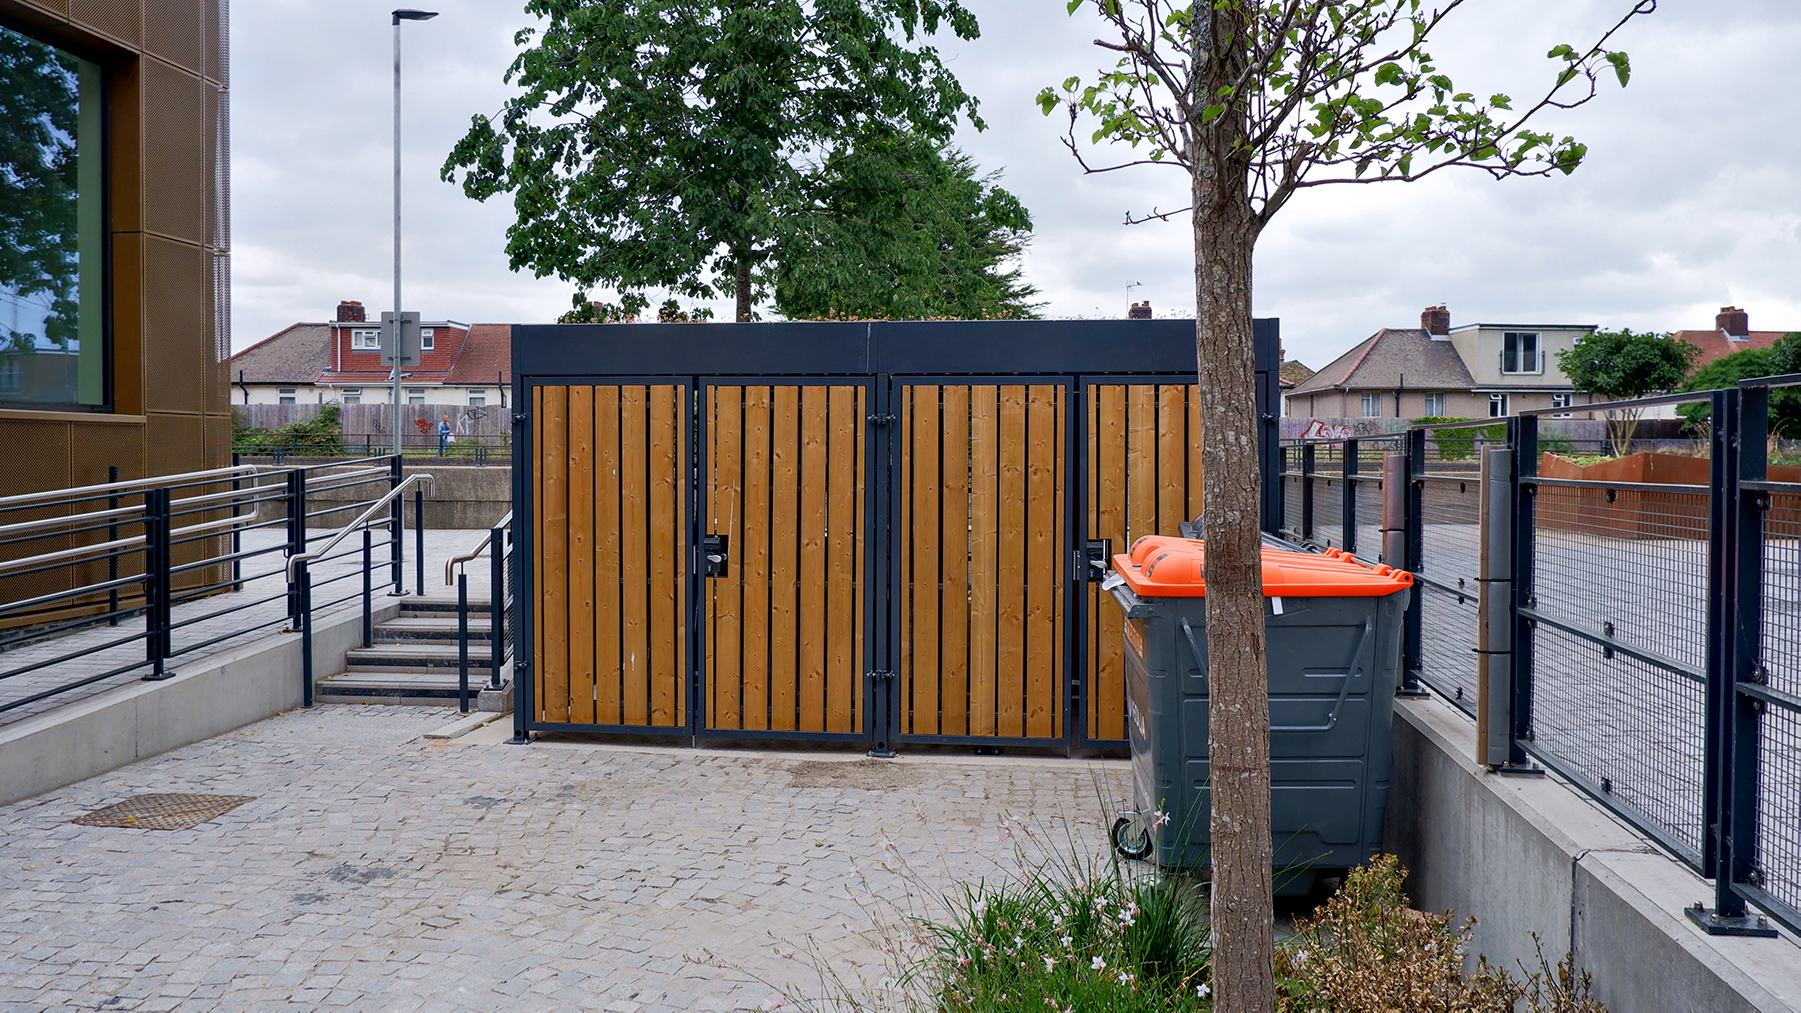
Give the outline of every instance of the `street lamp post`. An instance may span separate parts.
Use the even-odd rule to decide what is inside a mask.
[[[401,21],[423,21],[436,17],[438,13],[411,9],[400,9],[392,12],[394,81],[393,116],[393,311],[392,331],[389,335],[393,360],[391,380],[392,398],[393,452],[397,457],[402,454],[401,359],[403,325],[402,321],[401,258]]]

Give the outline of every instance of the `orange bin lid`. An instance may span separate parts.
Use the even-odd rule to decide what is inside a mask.
[[[1319,554],[1265,547],[1262,551],[1264,594],[1270,597],[1374,597],[1387,595],[1413,585],[1413,574],[1386,566],[1370,566],[1335,548]],[[1205,541],[1162,536],[1145,536],[1134,542],[1128,553],[1114,556],[1113,568],[1140,597],[1205,597]]]

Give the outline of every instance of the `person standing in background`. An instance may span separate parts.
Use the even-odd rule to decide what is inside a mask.
[[[438,447],[438,456],[443,457],[446,453],[448,439],[451,432],[451,428],[447,414],[441,417],[436,430],[439,442]]]

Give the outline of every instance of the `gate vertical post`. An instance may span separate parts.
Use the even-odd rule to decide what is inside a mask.
[[[1404,454],[1388,453],[1383,458],[1381,489],[1383,495],[1382,503],[1380,562],[1397,569],[1405,569],[1407,533],[1407,460]]]
[[[170,570],[172,564],[171,533],[171,491],[167,488],[156,488],[145,492],[145,520],[146,660],[152,664],[152,672],[144,677],[147,682],[171,678],[174,673],[166,671],[165,665],[171,651],[171,606],[172,584]]]
[[[1314,500],[1314,473],[1316,461],[1316,446],[1310,442],[1302,446],[1302,516],[1301,533],[1302,541],[1309,542],[1313,540]]]
[[[688,558],[686,588],[689,598],[687,604],[687,644],[689,678],[685,681],[687,730],[693,744],[698,745],[699,731],[705,727],[704,702],[706,698],[705,681],[705,620],[709,591],[703,557],[703,537],[709,530],[702,490],[709,464],[705,451],[708,439],[708,390],[699,376],[688,378],[689,385],[683,395],[687,407],[685,431],[689,434],[688,454],[685,461]],[[493,682],[497,687],[499,676],[499,640],[491,639]],[[491,599],[497,603],[501,600],[498,583]],[[496,545],[500,531],[494,531]]]
[[[1346,552],[1355,554],[1357,550],[1356,530],[1357,522],[1357,478],[1360,467],[1360,445],[1358,439],[1348,439],[1341,446],[1342,457],[1341,474],[1344,487],[1342,491],[1342,547]]]
[[[389,548],[391,571],[392,594],[397,596],[404,593],[403,578],[404,504],[399,496],[390,502],[390,529]],[[390,492],[398,488],[403,480],[403,463],[400,455],[395,455],[390,462]]]
[[[1411,573],[1419,573],[1424,566],[1424,513],[1423,504],[1426,469],[1426,431],[1422,429],[1409,429],[1405,446],[1406,472],[1404,522],[1406,526],[1402,567]],[[1427,693],[1421,686],[1421,674],[1423,666],[1423,588],[1416,587],[1406,611],[1402,661],[1404,696],[1423,696]]]
[[[527,377],[521,375],[514,378],[511,422],[512,442],[512,497],[515,513],[514,569],[513,594],[518,611],[514,617],[513,675],[515,692],[513,744],[529,744],[528,723],[533,712],[534,659],[536,647],[534,627],[536,573],[534,513],[535,509],[533,451],[529,422]]]
[[[1534,542],[1538,460],[1538,418],[1529,414],[1509,419],[1507,435],[1513,458],[1511,473],[1513,512],[1511,537],[1513,542],[1512,591],[1509,607],[1513,621],[1511,678],[1512,694],[1512,728],[1509,738],[1507,762],[1501,772],[1541,774],[1541,770],[1531,764],[1523,745],[1532,739],[1535,622],[1520,611],[1536,607]]]
[[[1479,462],[1481,495],[1479,500],[1478,643],[1477,761],[1492,770],[1508,765],[1512,754],[1514,688],[1513,641],[1515,614],[1513,606],[1513,544],[1514,462],[1512,449],[1483,448]]]
[[[297,468],[287,473],[287,492],[286,499],[288,543],[284,554],[289,558],[306,550],[305,516],[306,512],[305,471]],[[301,600],[297,583],[290,580],[287,596],[291,630],[298,631],[301,626]]]
[[[901,427],[894,422],[897,412],[891,374],[876,374],[872,392],[874,411],[865,426],[871,472],[871,493],[868,498],[867,561],[871,589],[867,633],[866,711],[871,741],[868,756],[887,759],[896,755],[890,745],[896,728],[892,706],[898,665],[893,646],[892,614],[899,592],[890,558],[896,541],[891,528],[897,493],[893,473],[893,447]]]

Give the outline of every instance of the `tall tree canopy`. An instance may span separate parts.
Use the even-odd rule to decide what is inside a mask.
[[[1678,389],[1701,351],[1696,346],[1672,340],[1669,335],[1623,330],[1612,332],[1597,332],[1584,338],[1571,348],[1557,352],[1558,362],[1576,390],[1587,392],[1602,400],[1627,400]],[[1616,456],[1629,453],[1630,441],[1640,416],[1640,409],[1622,409],[1606,411],[1608,437]]]
[[[1554,79],[1540,98],[1517,106],[1507,95],[1478,96],[1458,88],[1426,50],[1434,34],[1466,0],[1257,0],[1067,0],[1070,14],[1091,10],[1109,36],[1095,43],[1118,57],[1086,86],[1078,76],[1040,94],[1043,112],[1068,111],[1067,145],[1089,172],[1153,163],[1178,167],[1187,178],[1190,207],[1149,217],[1188,215],[1195,245],[1197,375],[1203,392],[1203,505],[1206,514],[1212,799],[1212,925],[1215,1009],[1224,1013],[1271,1010],[1273,1001],[1268,699],[1259,535],[1259,474],[1251,333],[1252,253],[1261,231],[1300,189],[1328,184],[1413,180],[1455,165],[1477,168],[1499,177],[1571,172],[1586,154],[1580,142],[1529,129],[1529,122],[1546,110],[1583,104],[1594,96],[1601,74],[1610,68],[1623,85],[1630,71],[1626,56],[1603,47],[1631,17],[1655,10],[1656,0],[1626,0],[1626,14],[1591,47],[1553,47]],[[1091,166],[1084,145],[1120,141],[1137,151],[1121,165]],[[1076,123],[1086,115],[1095,126],[1084,140],[1076,138]]]
[[[465,193],[481,201],[502,192],[513,194],[518,219],[507,235],[511,266],[563,278],[585,289],[605,285],[624,293],[656,286],[696,298],[733,295],[741,321],[770,287],[784,249],[806,250],[805,228],[816,227],[821,189],[832,190],[834,165],[856,141],[901,134],[935,147],[946,143],[961,115],[981,129],[975,102],[916,35],[947,26],[962,39],[977,37],[977,20],[955,0],[779,0],[754,5],[711,0],[528,0],[526,11],[545,20],[543,30],[523,29],[515,39],[523,49],[506,75],[520,90],[495,117],[477,116],[441,169],[446,181],[461,175]]]
[[[810,210],[797,214],[773,261],[776,309],[789,318],[921,319],[925,318],[1014,319],[1035,316],[1035,288],[1024,282],[1015,262],[1031,231],[1031,216],[1015,196],[996,185],[998,172],[979,177],[973,159],[953,149],[945,150],[918,136],[886,134],[862,140],[830,158],[821,169]]]
[[[1740,380],[1801,372],[1801,332],[1787,333],[1768,348],[1747,349],[1724,356],[1696,370],[1680,388],[1684,391],[1704,391],[1735,386]],[[1768,427],[1771,435],[1789,439],[1801,438],[1801,391],[1794,388],[1774,388],[1770,390]],[[1699,423],[1711,418],[1711,405],[1701,403],[1681,406],[1677,411],[1691,423]]]

